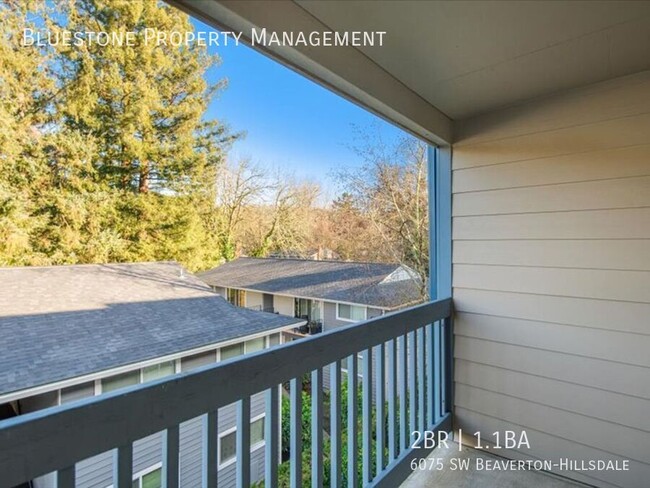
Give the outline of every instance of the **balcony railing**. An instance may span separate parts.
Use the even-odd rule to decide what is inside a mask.
[[[255,306],[251,306],[245,307],[245,308],[256,311],[260,311],[268,313],[273,313],[275,314],[280,313],[273,307],[264,307],[261,305],[257,305]]]
[[[250,486],[250,403],[252,395],[263,392],[266,399],[264,486],[275,487],[278,483],[279,447],[279,385],[290,382],[290,481],[292,487],[301,487],[303,479],[302,450],[311,449],[311,486],[323,486],[323,441],[324,419],[328,418],[329,434],[330,485],[338,488],[346,477],[348,486],[396,486],[410,473],[410,460],[426,455],[429,449],[413,445],[413,431],[449,431],[451,427],[451,299],[444,299],[390,314],[274,348],[167,378],[63,406],[44,410],[0,422],[0,488],[12,487],[56,470],[57,488],[75,487],[75,463],[111,449],[114,453],[114,488],[132,488],[133,442],[158,432],[163,434],[163,487],[179,487],[179,424],[195,417],[203,417],[203,487],[215,488],[219,480],[217,450],[219,408],[235,403],[237,407],[236,464],[237,487]],[[311,446],[302,446],[302,378],[307,373],[311,378]],[[329,417],[324,412],[323,369],[328,372]],[[342,375],[347,375],[347,414],[341,411]],[[347,441],[347,466],[342,465],[343,437]],[[357,406],[359,390],[361,394],[362,414],[359,419]],[[357,371],[360,354],[361,372]]]

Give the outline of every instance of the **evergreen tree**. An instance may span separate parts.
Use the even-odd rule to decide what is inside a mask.
[[[186,14],[155,0],[67,0],[46,11],[42,2],[0,0],[4,41],[1,52],[0,122],[9,129],[0,136],[0,156],[4,175],[0,181],[0,264],[45,264],[176,259],[192,269],[211,267],[219,260],[218,230],[214,223],[216,174],[225,148],[234,136],[218,121],[203,119],[212,96],[226,85],[223,81],[209,87],[205,80],[206,71],[219,61],[202,46],[145,42],[144,29],[166,34],[194,30]],[[19,37],[29,18],[37,19],[55,36],[63,30],[116,33],[137,32],[135,45],[120,43],[72,45],[61,43],[48,50],[21,46]]]
[[[203,75],[219,60],[198,44],[174,46],[145,39],[145,29],[165,33],[194,31],[186,14],[153,0],[122,1],[108,0],[70,0],[64,10],[66,20],[57,23],[50,19],[51,30],[94,31],[121,34],[134,31],[137,35],[134,46],[112,42],[105,46],[95,43],[79,47],[62,45],[58,48],[61,64],[59,71],[63,94],[59,99],[58,109],[66,129],[76,130],[95,141],[93,163],[101,178],[113,187],[143,193],[153,190],[167,190],[183,193],[205,185],[203,178],[214,175],[215,168],[222,160],[222,148],[229,136],[224,126],[214,121],[204,122],[202,118],[213,95],[224,86],[223,82],[208,87]]]
[[[20,0],[13,1],[5,0],[0,5],[0,265],[37,263],[44,259],[35,247],[32,236],[43,222],[38,216],[38,205],[33,196],[46,184],[47,174],[42,156],[43,135],[49,116],[47,108],[54,89],[54,84],[46,69],[46,54],[37,49],[27,49],[21,45],[23,29],[35,27],[27,19],[27,12],[43,13],[41,2]]]

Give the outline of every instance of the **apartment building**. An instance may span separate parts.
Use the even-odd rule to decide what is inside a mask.
[[[119,395],[135,385],[151,382],[266,349],[283,342],[282,333],[302,323],[298,319],[234,307],[178,264],[171,262],[8,268],[0,269],[0,328],[3,338],[3,352],[0,358],[0,416],[5,419],[102,395]],[[183,486],[201,486],[202,418],[193,418],[183,423],[179,430],[180,454],[180,479]],[[162,437],[156,433],[133,445],[133,486],[139,488],[161,487]],[[218,474],[221,486],[234,486],[236,423],[234,405],[219,409],[217,435]],[[113,453],[109,451],[84,459],[77,468],[77,486],[88,488],[112,487]],[[258,395],[251,398],[250,438],[251,480],[259,479],[263,472],[265,405],[262,397]],[[51,474],[33,480],[34,488],[47,488],[57,486]]]
[[[422,301],[424,291],[422,281],[415,271],[402,264],[393,264],[284,258],[256,258],[242,257],[197,275],[215,291],[235,305],[305,319],[311,332],[330,330],[363,320],[369,319]]]

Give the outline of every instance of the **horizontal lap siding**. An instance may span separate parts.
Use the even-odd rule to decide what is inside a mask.
[[[650,399],[650,387],[647,368],[570,354],[498,342],[493,340],[471,338],[458,335],[455,342],[455,356],[459,362],[466,360],[500,368],[567,382],[644,399]]]
[[[350,325],[352,322],[337,319],[337,303],[331,302],[324,302],[324,317],[323,324],[324,330],[331,330],[336,328]]]
[[[650,207],[650,176],[637,176],[632,178],[624,178],[576,183],[557,184],[509,189],[502,189],[458,194],[454,198],[454,212],[456,216],[490,215],[521,213],[530,213],[608,209]]]
[[[581,444],[563,437],[532,429],[528,426],[518,425],[511,420],[507,421],[456,405],[455,410],[456,418],[467,432],[491,432],[512,429],[518,432],[525,428],[530,438],[535,439],[531,450],[498,450],[499,455],[515,459],[536,459],[549,460],[556,462],[561,458],[567,458],[566,453],[571,453],[570,458],[578,461],[596,459],[605,459],[622,462],[625,458],[594,447]],[[587,472],[570,473],[570,477],[594,486],[605,487],[628,488],[632,486],[647,487],[646,480],[650,478],[650,470],[648,464],[630,460],[630,471],[626,473],[623,481],[620,472],[604,471],[599,473]],[[561,475],[568,476],[565,470]]]
[[[453,269],[455,286],[462,288],[483,289],[570,297],[589,298],[650,303],[650,271],[630,271],[536,267],[455,264]]]
[[[453,282],[456,313],[455,340],[456,421],[466,432],[527,429],[532,448],[499,453],[516,458],[631,459],[631,472],[559,473],[599,486],[644,487],[650,474],[650,359],[650,107],[650,72],[644,72],[461,122],[458,128],[459,140],[453,151]]]
[[[591,181],[606,180],[648,175],[647,158],[650,143],[644,144],[606,150],[600,150],[536,160],[520,161],[492,166],[480,167],[458,171],[454,174],[453,189],[456,194],[467,192],[530,187],[536,185],[570,184],[583,182],[587,172]],[[553,171],[548,170],[549,166],[553,166]],[[615,165],[610,163],[616,161]]]
[[[456,333],[462,336],[504,343],[601,359],[650,368],[650,335],[623,334],[617,331],[573,326],[493,316],[459,313],[456,317]]]
[[[650,271],[650,253],[647,248],[648,244],[646,240],[522,240],[518,241],[505,240],[501,241],[457,241],[454,246],[459,260],[456,264],[496,265],[563,268],[628,270],[635,271]]]

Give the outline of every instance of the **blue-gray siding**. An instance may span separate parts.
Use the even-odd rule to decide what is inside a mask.
[[[199,416],[180,425],[180,479],[182,487],[201,487],[202,437],[202,420]],[[78,488],[106,488],[112,484],[113,460],[113,452],[106,452],[77,463],[76,474]],[[157,433],[134,443],[133,460],[133,473],[135,474],[161,462],[162,447],[161,434]],[[264,473],[264,449],[259,448],[251,452],[251,481],[261,480]],[[235,404],[219,409],[219,429],[220,433],[236,426],[236,411]],[[220,487],[235,487],[235,464],[231,463],[219,471],[218,479]],[[251,397],[251,419],[265,413],[264,397],[261,393]],[[53,475],[47,475],[36,480],[34,488],[57,488]]]

